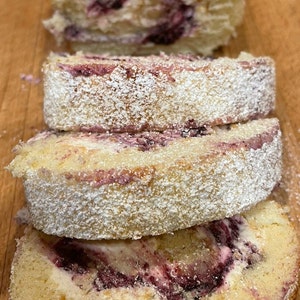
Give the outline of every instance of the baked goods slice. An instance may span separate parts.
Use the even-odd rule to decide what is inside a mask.
[[[281,136],[278,119],[258,119],[244,124],[234,124],[223,127],[203,128],[187,131],[144,132],[135,135],[126,133],[121,134],[67,133],[44,132],[16,148],[17,155],[8,167],[14,176],[23,178],[28,206],[35,227],[49,234],[88,239],[110,239],[137,238],[147,235],[156,235],[188,227],[205,222],[234,215],[252,206],[268,196],[281,177]]]
[[[216,125],[243,121],[264,116],[274,109],[275,101],[275,71],[273,59],[266,57],[255,57],[246,53],[241,53],[239,57],[235,59],[224,58],[214,59],[208,59],[185,55],[170,56],[164,55],[142,57],[114,56],[101,56],[78,53],[74,55],[52,53],[44,64],[44,118],[49,127],[58,130],[89,130],[101,132],[136,132],[144,130],[164,130],[168,128],[191,128],[206,125]]]
[[[286,215],[286,211],[275,202],[267,200],[241,215],[163,235],[155,237],[145,237],[137,241],[128,240],[90,241],[78,240],[48,236],[33,229],[28,229],[24,237],[19,241],[12,268],[10,292],[11,300],[74,299],[78,300],[127,299],[250,299],[281,300],[294,299],[299,269],[299,247],[295,232]]]
[[[78,0],[74,1],[66,0],[52,0],[54,11],[53,17],[44,22],[45,26],[56,38],[60,43],[64,40],[70,41],[73,48],[93,52],[121,54],[151,54],[163,51],[168,53],[185,52],[201,53],[205,55],[211,54],[212,50],[222,45],[227,44],[231,36],[235,34],[235,28],[242,20],[245,2],[244,0],[176,0],[170,1],[156,0],[130,0],[114,1]]]

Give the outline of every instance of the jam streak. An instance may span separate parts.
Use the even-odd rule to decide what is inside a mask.
[[[55,246],[56,256],[54,263],[57,267],[64,269],[66,271],[75,273],[80,274],[85,274],[88,269],[88,260],[85,255],[84,250],[79,247],[74,246],[72,243],[72,239],[65,238],[58,241]]]
[[[99,76],[103,76],[109,74],[111,74],[116,67],[115,65],[95,64],[87,64],[73,65],[73,66],[66,64],[59,63],[58,66],[61,69],[68,72],[74,77],[81,76],[88,77],[94,75]]]
[[[88,5],[86,10],[87,12],[87,16],[90,17],[98,17],[104,14],[108,13],[112,10],[117,10],[122,8],[124,3],[127,1],[125,0],[95,0],[97,1],[93,1],[90,5]]]
[[[234,142],[220,142],[216,144],[216,147],[221,149],[224,153],[229,150],[231,150],[243,148],[256,150],[261,148],[264,144],[268,144],[272,142],[279,132],[279,127],[280,126],[276,125],[271,128],[271,129],[256,136],[251,138]]]
[[[183,130],[167,130],[163,132],[145,132],[133,134],[128,133],[112,134],[94,134],[93,136],[96,141],[105,140],[109,140],[119,145],[123,148],[134,147],[139,151],[151,151],[158,147],[165,147],[171,142],[179,138],[188,138],[200,137],[209,133],[209,127],[203,127],[196,128],[187,128]],[[64,175],[67,180],[74,180],[78,182],[86,182],[95,188],[104,185],[116,183],[121,185],[125,185],[153,175],[155,171],[155,167],[138,167],[133,170],[129,169],[125,169],[117,170],[119,169],[102,170],[102,169],[90,171],[74,172],[66,172]]]

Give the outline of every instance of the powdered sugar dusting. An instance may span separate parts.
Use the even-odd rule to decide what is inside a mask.
[[[122,185],[115,183],[102,185],[97,187],[83,182],[73,182],[51,172],[37,172],[33,169],[28,170],[24,181],[29,208],[35,227],[48,233],[65,236],[89,239],[114,238],[138,238],[145,235],[155,235],[188,227],[205,222],[230,216],[241,212],[266,198],[281,178],[281,148],[280,131],[274,131],[275,119],[269,123],[271,127],[260,129],[268,131],[274,135],[272,141],[266,142],[259,149],[247,148],[242,145],[239,149],[227,150],[218,149],[210,155],[201,154],[166,162],[167,166],[153,165],[154,171],[136,181],[132,181],[128,184]],[[253,130],[268,120],[253,121]],[[228,135],[237,138],[234,128],[229,131],[225,131]],[[205,138],[192,138],[200,140]]]
[[[221,58],[213,61],[184,57],[178,57],[154,56],[146,58],[126,58],[116,61],[112,58],[106,58],[105,63],[109,63],[114,65],[113,69],[108,75],[72,76],[72,74],[57,67],[56,63],[63,63],[70,66],[85,63],[96,64],[98,59],[87,59],[79,54],[75,56],[64,57],[52,55],[44,66],[45,82],[45,91],[44,108],[45,120],[49,127],[60,130],[77,130],[81,128],[104,131],[125,131],[129,128],[133,128],[138,131],[146,127],[155,130],[163,130],[167,128],[182,128],[188,122],[193,121],[198,127],[208,124],[221,124],[242,121],[266,115],[274,109],[275,95],[275,75],[273,62],[267,58],[255,58],[243,54],[239,59],[233,60],[226,58]],[[171,67],[175,61],[177,67]],[[242,62],[247,62],[246,68]]]

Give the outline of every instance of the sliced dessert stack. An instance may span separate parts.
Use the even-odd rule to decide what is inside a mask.
[[[14,176],[23,178],[31,223],[35,229],[29,228],[19,243],[13,266],[11,290],[12,299],[32,299],[32,292],[42,289],[47,290],[37,299],[197,299],[204,297],[215,299],[227,298],[232,299],[292,299],[297,286],[298,263],[296,235],[281,207],[267,198],[281,179],[281,135],[278,119],[266,117],[274,107],[275,96],[274,67],[272,60],[243,54],[237,59],[206,60],[189,56],[114,57],[78,54],[73,56],[52,54],[44,65],[45,79],[45,119],[52,130],[41,133],[16,148],[17,155],[8,167]],[[281,239],[274,236],[277,231]],[[25,275],[29,280],[22,282]]]
[[[242,20],[246,0],[146,0],[112,0],[108,1],[90,0],[52,0],[55,14],[48,20],[44,21],[45,27],[54,35],[58,42],[68,41],[74,49],[89,52],[108,53],[120,55],[129,54],[158,54],[162,51],[166,53],[184,53],[182,52],[210,55],[215,48],[227,44],[229,40],[235,33],[235,28]]]

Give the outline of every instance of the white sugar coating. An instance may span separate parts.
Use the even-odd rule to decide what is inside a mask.
[[[36,159],[25,157],[35,152],[34,143],[19,149],[19,153],[9,167],[15,176],[23,176],[28,207],[35,227],[49,234],[88,239],[110,239],[139,238],[146,235],[156,235],[188,227],[205,222],[222,218],[242,212],[267,197],[281,178],[281,134],[278,128],[278,119],[266,119],[238,125],[222,132],[216,142],[209,137],[183,139],[173,142],[185,145],[197,141],[206,143],[207,150],[201,145],[202,151],[187,156],[174,152],[165,162],[159,161],[148,165],[146,160],[137,166],[134,160],[126,166],[126,159],[133,149],[120,151],[124,163],[118,162],[124,169],[141,178],[124,184],[110,183],[98,186],[92,181],[75,180],[54,169],[48,169],[53,163],[55,167],[55,158],[46,153],[41,161],[45,160],[43,168]],[[82,153],[81,160],[92,155],[83,148],[78,148]],[[156,151],[140,152],[142,157],[155,156]],[[48,145],[45,148],[59,151],[60,143],[53,143],[52,147]],[[71,173],[79,168],[72,163],[67,165]],[[172,143],[159,149],[163,153],[173,147]],[[138,173],[140,169],[145,170],[144,176]],[[215,151],[210,151],[213,144]],[[114,165],[108,165],[113,169]],[[89,169],[82,169],[83,172]]]
[[[186,58],[173,56],[125,57],[116,62],[113,57],[104,59],[88,59],[79,53],[74,56],[62,56],[51,54],[44,66],[44,113],[45,121],[50,128],[61,130],[77,130],[82,127],[87,128],[115,131],[132,129],[141,130],[145,125],[154,130],[160,130],[172,127],[182,128],[188,121],[192,120],[196,122],[197,126],[230,123],[248,120],[252,118],[264,116],[274,109],[275,101],[275,76],[274,63],[271,58],[263,57],[255,58],[243,52],[238,59],[221,58],[214,60],[197,59],[192,61]],[[115,67],[112,72],[104,75],[74,76],[67,70],[60,68],[58,64],[67,66],[86,65],[91,66],[95,65],[111,66]],[[131,75],[128,77],[128,69]]]
[[[209,55],[219,46],[227,44],[229,40],[235,33],[235,28],[242,21],[245,4],[245,0],[185,0],[181,1],[133,0],[124,2],[119,9],[109,9],[108,13],[98,14],[96,10],[96,16],[91,16],[89,8],[92,2],[84,0],[71,1],[67,0],[52,0],[54,13],[52,17],[44,22],[45,27],[54,35],[58,42],[65,40],[71,41],[71,47],[93,53],[112,53],[116,54],[141,55],[164,52],[173,53],[191,53]],[[167,44],[160,43],[156,44],[148,40],[149,35],[159,39],[167,39]],[[178,34],[178,29],[183,30],[182,35]],[[72,31],[79,33],[72,36]],[[164,29],[169,30],[164,33]],[[177,21],[182,22],[178,25]]]

